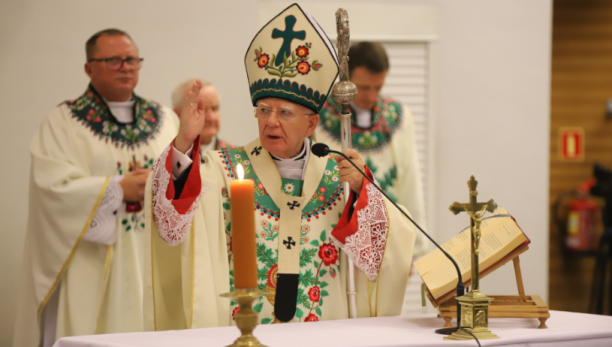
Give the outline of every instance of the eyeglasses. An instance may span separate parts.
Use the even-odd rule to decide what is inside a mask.
[[[129,57],[125,59],[121,59],[120,57],[110,57],[112,58],[89,59],[88,62],[105,62],[108,68],[114,70],[120,70],[123,66],[124,62],[129,67],[137,69],[141,68],[142,63],[145,58],[133,57]]]
[[[254,113],[255,113],[255,117],[259,119],[264,120],[268,119],[272,114],[272,113],[276,113],[277,117],[281,120],[287,122],[293,120],[296,116],[303,115],[314,115],[311,113],[307,113],[297,114],[292,111],[287,109],[283,109],[273,110],[270,107],[262,107],[264,106],[255,108]]]

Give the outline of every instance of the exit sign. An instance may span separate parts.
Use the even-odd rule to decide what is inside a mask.
[[[584,158],[584,130],[580,127],[565,127],[559,129],[559,141],[558,145],[559,149],[559,160],[564,161],[582,161]]]

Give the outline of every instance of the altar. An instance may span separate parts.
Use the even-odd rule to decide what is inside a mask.
[[[369,318],[259,326],[255,330],[255,334],[264,345],[271,347],[289,346],[294,347],[306,346],[310,347],[387,346],[423,346],[438,347],[461,346],[477,346],[476,341],[443,341],[441,335],[434,334],[434,330],[441,326],[442,320],[434,315],[420,315],[418,316],[406,316]],[[500,339],[480,341],[483,346],[518,346],[541,347],[548,346],[563,347],[578,346],[582,347],[601,346],[612,346],[612,317],[557,311],[551,311],[551,316],[547,323],[548,329],[538,329],[539,321],[535,319],[499,318],[489,320],[489,327]],[[53,347],[156,347],[179,346],[183,347],[224,346],[231,344],[240,334],[236,327],[214,328],[156,332],[112,334],[61,338]]]

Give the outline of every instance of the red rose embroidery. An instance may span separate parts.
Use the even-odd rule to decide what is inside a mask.
[[[315,322],[319,321],[317,316],[316,315],[311,313],[312,314],[310,314],[305,318],[305,322]]]
[[[310,70],[310,65],[308,62],[304,61],[300,62],[299,62],[296,67],[299,73],[303,75],[306,75]]]
[[[319,250],[318,255],[323,262],[324,262],[325,266],[329,266],[331,264],[335,264],[338,258],[338,254],[334,246],[330,243],[324,243],[320,246]]]
[[[296,50],[296,52],[297,56],[302,58],[307,56],[309,53],[309,49],[305,46],[298,46]]]
[[[326,192],[326,188],[324,187],[320,187],[319,191],[322,193],[325,193]]]
[[[310,301],[314,302],[318,302],[320,299],[320,288],[317,286],[315,286],[310,289],[308,293]]]
[[[269,60],[269,55],[264,53],[265,54],[261,54],[258,58],[258,66],[261,68],[265,67],[268,64]]]
[[[240,307],[236,307],[233,311],[232,313],[233,319],[234,321],[235,319],[235,315],[237,314],[240,309]]]

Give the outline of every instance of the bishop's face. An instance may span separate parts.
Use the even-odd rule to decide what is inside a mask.
[[[263,148],[276,157],[281,158],[290,158],[296,156],[302,148],[303,142],[305,137],[309,137],[316,129],[319,119],[319,115],[315,114],[310,110],[302,106],[282,99],[272,98],[261,99],[257,104],[256,115],[258,121],[259,133]]]

